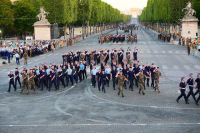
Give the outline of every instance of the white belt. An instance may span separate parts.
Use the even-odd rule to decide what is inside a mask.
[[[183,89],[187,89],[185,88],[180,88]]]
[[[189,85],[190,87],[194,87],[194,85]]]

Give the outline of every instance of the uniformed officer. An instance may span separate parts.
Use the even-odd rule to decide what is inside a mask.
[[[179,100],[183,95],[186,103],[187,104],[189,104],[187,100],[185,92],[186,89],[185,86],[186,88],[185,77],[181,77],[181,81],[179,85],[179,91],[181,92],[180,96],[175,100],[178,102],[179,102]]]
[[[140,95],[142,90],[142,94],[145,95],[143,88],[144,88],[144,83],[145,75],[144,75],[142,70],[140,70],[140,72],[136,75],[138,79],[139,77],[139,82],[140,90],[139,88],[139,93]]]
[[[104,70],[102,70],[102,73],[100,78],[102,85],[102,90],[105,94],[106,93],[105,89],[106,79],[108,79],[107,75],[106,75]]]
[[[135,78],[136,80],[136,77],[134,71],[133,72],[132,67],[130,67],[129,70],[128,74],[126,75],[128,75],[128,79],[130,83],[129,88],[130,89],[133,91],[133,79]]]
[[[154,87],[154,70],[157,68],[154,67],[154,63],[152,63],[152,67],[150,69],[151,76],[151,80],[152,84],[151,82],[151,87],[155,88]]]
[[[27,51],[25,51],[24,56],[24,65],[28,63],[27,62],[28,55]]]
[[[199,92],[199,95],[196,101],[197,106],[198,104],[199,99],[200,101],[200,73],[197,74],[198,78],[194,81],[198,84],[195,86],[195,90],[196,88],[197,90],[195,94],[198,94]]]
[[[119,76],[117,73],[116,78],[117,80],[118,78],[119,88],[118,94],[119,96],[121,92],[122,96],[123,97],[124,97],[123,92],[124,81],[128,79],[124,78],[126,77],[122,75],[122,71],[120,71]]]
[[[46,73],[44,69],[42,69],[42,71],[40,73],[40,86],[42,87],[41,90],[42,92],[43,90],[43,89],[44,84],[47,88],[48,87],[46,81],[45,77],[46,79]]]
[[[73,79],[72,74],[72,70],[68,65],[67,74],[67,85],[68,87],[69,79],[70,79],[72,86],[73,84]]]
[[[195,82],[194,82],[193,78],[193,74],[191,73],[189,74],[190,78],[187,80],[186,85],[187,86],[188,84],[189,88],[189,92],[187,96],[186,97],[188,102],[188,99],[191,94],[196,104],[198,104],[196,101],[195,94],[194,96],[193,90]]]
[[[18,68],[15,68],[15,88],[17,88],[17,80],[20,86],[21,89],[21,84],[19,74]]]
[[[49,91],[51,91],[52,84],[54,83],[54,85],[57,92],[57,90],[56,77],[56,72],[55,74],[54,69],[52,69],[52,72],[50,76],[51,79],[50,80]]]
[[[106,81],[107,84],[107,87],[109,87],[109,83],[111,76],[111,70],[107,64],[106,70],[105,68],[105,72],[107,76],[107,81],[106,79],[107,83]]]
[[[115,79],[118,72],[117,71],[114,65],[113,68],[111,72],[112,76],[113,86],[114,91],[115,89],[115,83],[116,85]]]
[[[29,94],[29,89],[28,81],[28,77],[26,71],[27,70],[23,70],[23,73],[21,70],[20,74],[22,75],[22,88],[20,92],[21,93],[23,93],[24,87],[26,86],[28,90],[28,92],[25,94]]]
[[[134,72],[136,76],[135,83],[138,88],[138,84],[139,78],[137,76],[137,75],[139,72],[140,68],[138,67],[138,63],[135,63]]]
[[[150,67],[148,62],[146,62],[146,64],[145,69],[148,75],[147,78],[147,84],[146,84],[149,88],[149,84],[150,74],[150,68],[152,67]]]
[[[65,84],[63,78],[63,73],[61,67],[58,72],[57,81],[57,86],[59,90],[60,81],[61,81],[65,89]]]
[[[84,68],[85,66],[81,60],[80,69],[81,77],[84,81]]]
[[[33,94],[37,93],[36,92],[34,78],[34,73],[32,71],[32,69],[31,69],[28,75],[29,75],[29,79],[28,77],[29,83],[29,88],[30,90],[32,86],[34,90],[34,92]]]
[[[97,76],[96,78],[97,71],[95,67],[93,65],[93,68],[91,72],[92,76],[92,87],[93,85],[95,89],[96,80]]]
[[[100,67],[97,73],[96,72],[98,86],[99,92],[100,90],[101,83],[100,79],[102,72],[101,74],[101,70]]]
[[[9,88],[7,92],[10,92],[11,85],[13,85],[15,92],[16,90],[16,86],[14,84],[14,76],[12,71],[10,71],[10,73],[6,76],[9,76]]]
[[[163,77],[160,71],[159,72],[159,67],[157,67],[154,71],[154,76],[155,84],[156,84],[155,88],[154,88],[156,92],[160,93],[159,87],[158,86],[159,82],[159,78],[160,76]]]

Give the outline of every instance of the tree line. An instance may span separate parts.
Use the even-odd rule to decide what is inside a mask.
[[[0,0],[0,29],[10,33],[15,32],[25,33],[26,31],[31,32],[35,31],[33,25],[39,19],[36,19],[36,15],[40,13],[40,7],[43,6],[45,11],[49,12],[49,15],[46,17],[51,24],[56,23],[61,27],[65,27],[73,25],[77,26],[81,26],[87,24],[92,25],[105,23],[103,24],[109,24],[119,22],[128,22],[131,18],[131,16],[122,14],[121,15],[119,10],[114,8],[107,3],[100,0],[18,0],[13,3],[9,0]]]
[[[196,12],[197,13],[193,15],[196,16],[200,21],[200,1],[198,0],[148,0],[147,5],[147,6],[143,8],[142,13],[139,17],[140,22],[145,22],[158,23],[156,22],[165,23],[172,23],[179,24],[179,19],[182,19],[184,16],[184,12],[182,12],[182,9],[186,7],[186,6],[189,1],[192,3],[192,7]]]

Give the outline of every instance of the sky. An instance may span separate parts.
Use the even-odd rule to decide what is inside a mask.
[[[121,11],[129,10],[131,8],[137,8],[142,9],[147,5],[147,1],[149,0],[101,0],[111,5],[115,8],[119,9]]]

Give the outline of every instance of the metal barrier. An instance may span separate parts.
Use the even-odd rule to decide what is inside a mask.
[[[190,55],[192,55],[198,58],[200,58],[200,53],[197,49],[196,51],[193,49],[190,50]]]

